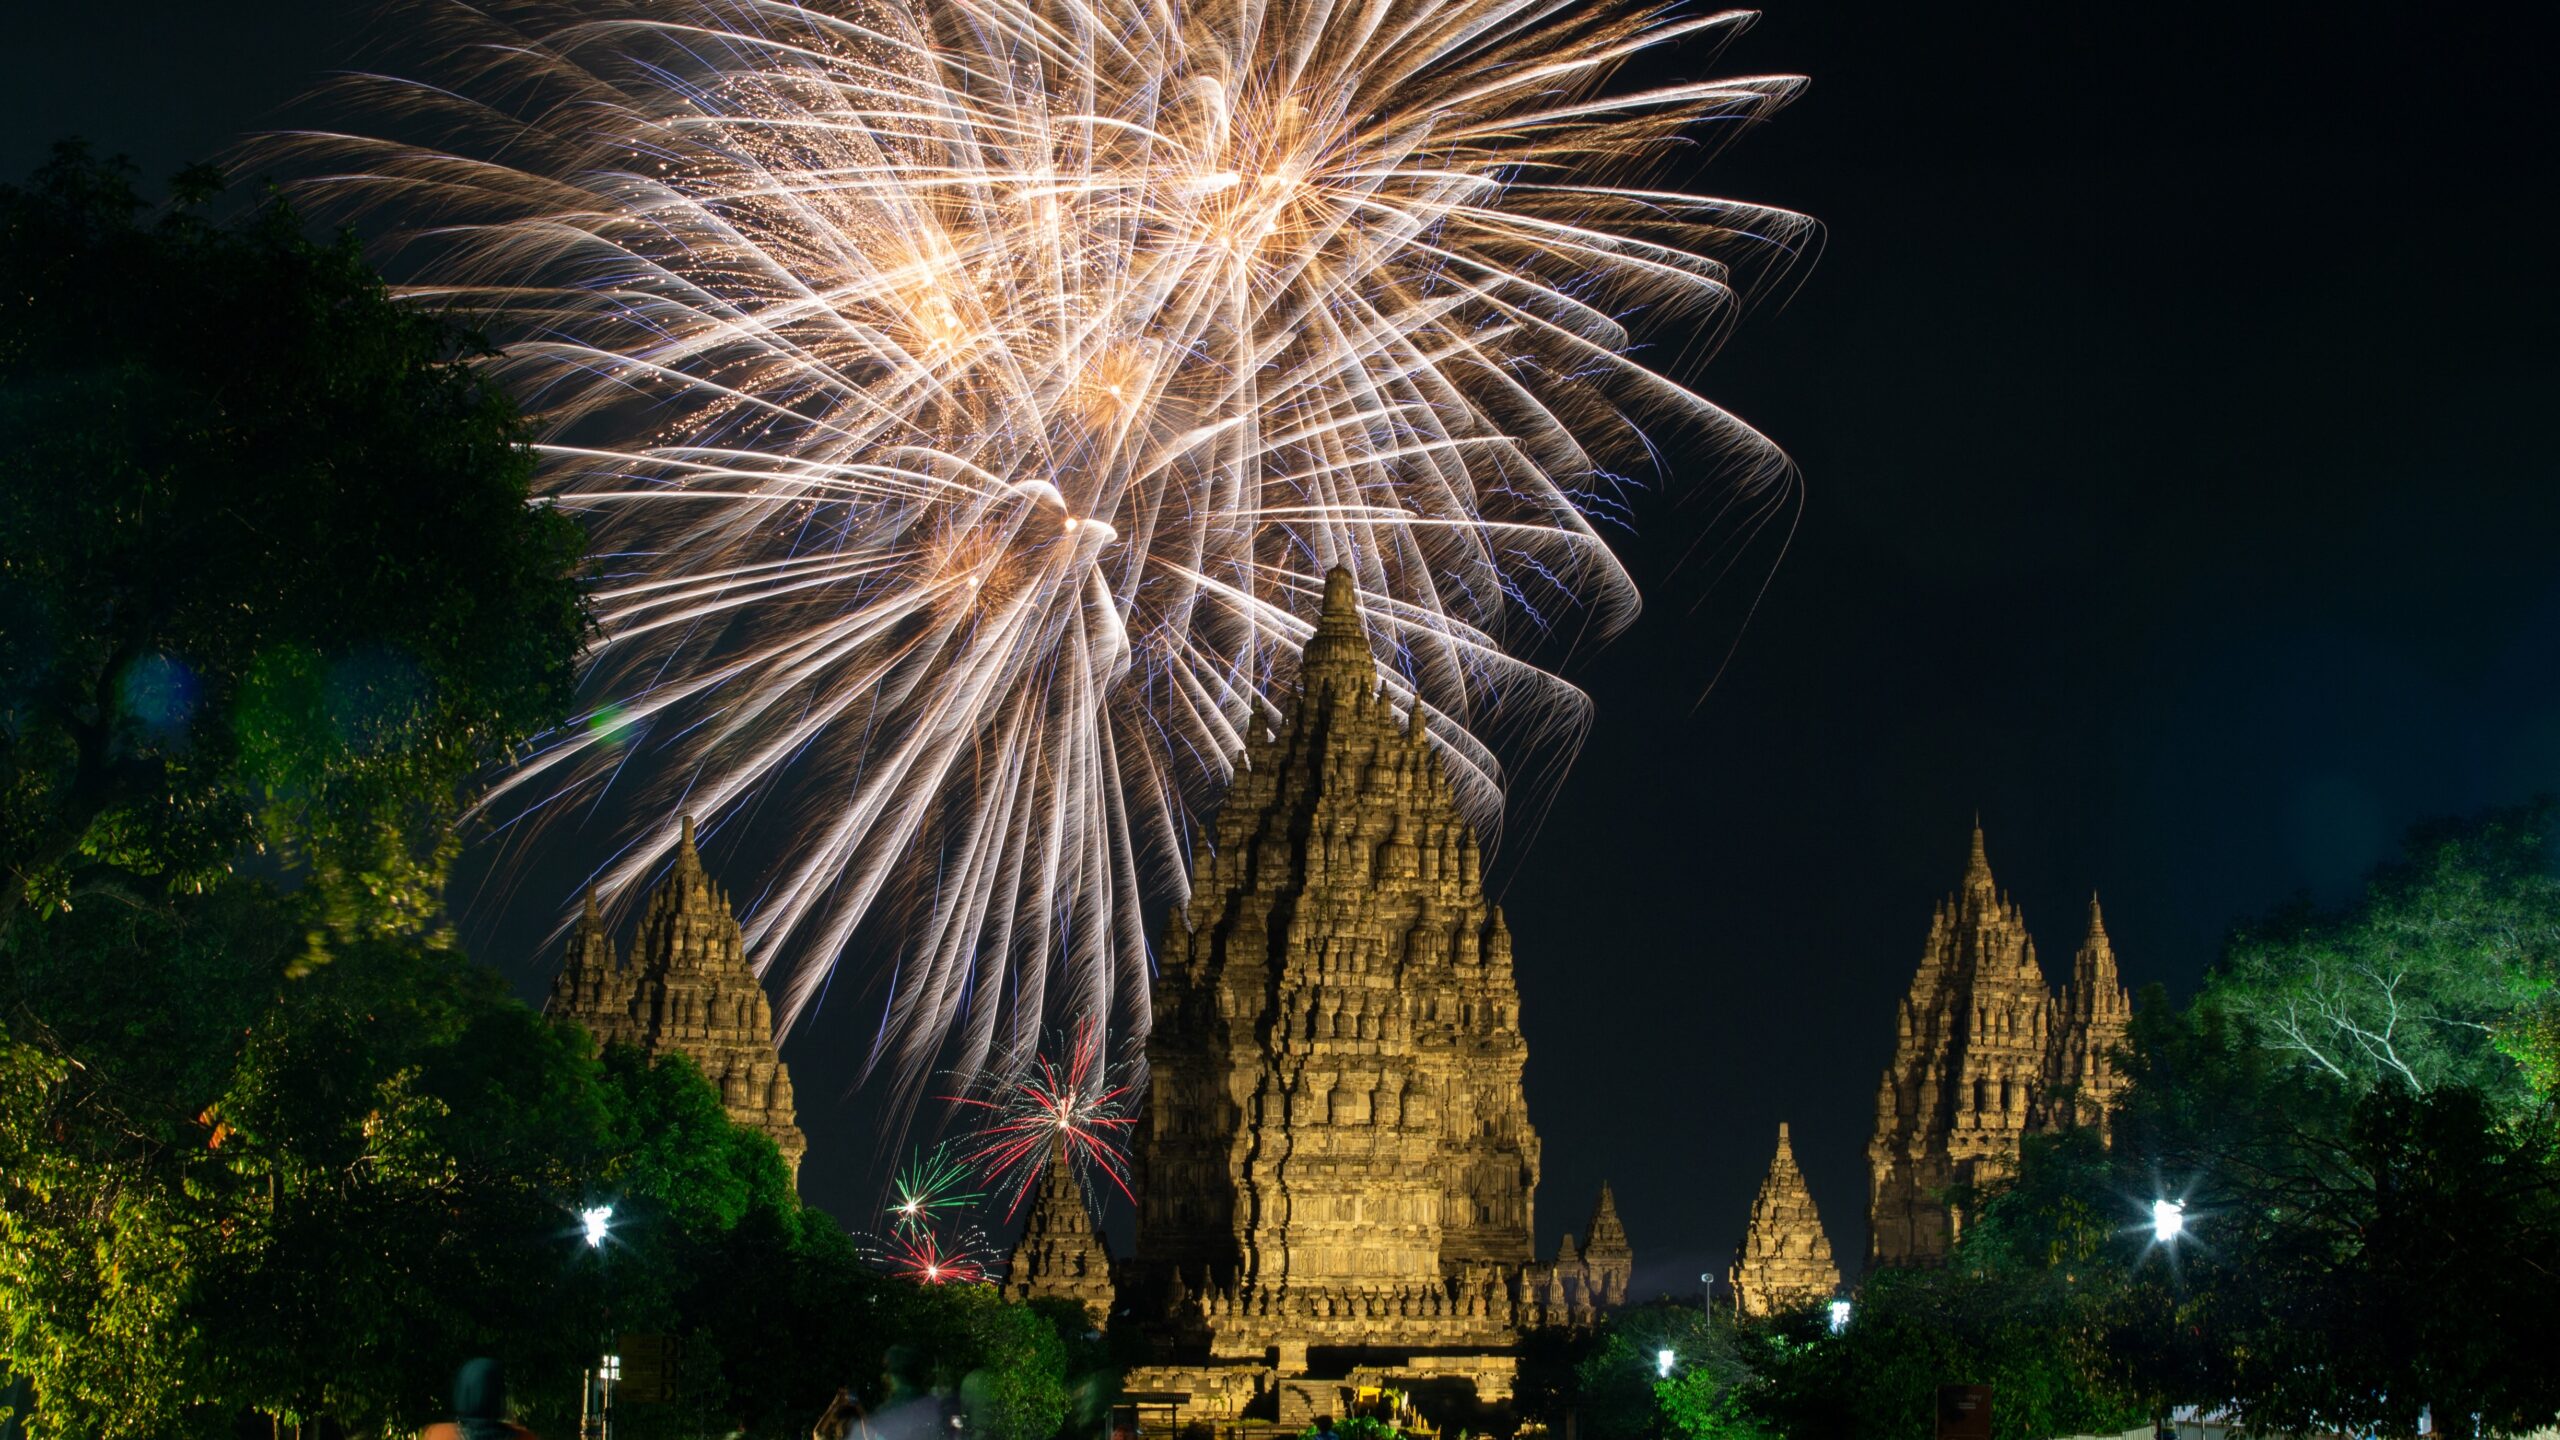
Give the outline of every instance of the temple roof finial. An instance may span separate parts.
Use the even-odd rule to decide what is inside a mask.
[[[1322,679],[1353,683],[1364,693],[1375,688],[1376,672],[1363,619],[1358,586],[1351,570],[1338,564],[1326,573],[1322,603],[1312,636],[1301,655],[1302,682],[1312,690]]]
[[[680,836],[669,880],[688,890],[699,887],[707,891],[710,887],[709,877],[702,863],[696,844],[695,818],[688,814],[680,817]]]
[[[1987,893],[1994,889],[1993,877],[1988,862],[1984,834],[1977,811],[1972,830],[1970,852],[1964,885],[1968,891]]]

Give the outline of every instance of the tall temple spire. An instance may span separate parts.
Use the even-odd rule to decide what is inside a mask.
[[[1357,581],[1348,567],[1337,565],[1326,574],[1322,603],[1314,633],[1301,655],[1301,686],[1310,698],[1329,683],[1335,690],[1352,690],[1364,695],[1377,689],[1376,669],[1363,620]]]
[[[1838,1290],[1841,1277],[1811,1194],[1793,1153],[1786,1121],[1779,1123],[1776,1149],[1728,1278],[1738,1309],[1746,1316],[1766,1315],[1820,1302]]]
[[[661,886],[658,894],[674,894],[685,899],[717,893],[696,847],[694,816],[681,816],[679,841],[667,880]]]
[[[1145,1327],[1178,1372],[1132,1372],[1131,1386],[1209,1395],[1228,1384],[1259,1387],[1277,1370],[1284,1427],[1339,1410],[1294,1411],[1334,1379],[1311,1373],[1310,1346],[1386,1367],[1427,1352],[1435,1374],[1508,1387],[1512,1348],[1556,1274],[1533,1251],[1540,1144],[1521,1089],[1526,1052],[1509,935],[1482,885],[1482,852],[1425,724],[1384,695],[1352,572],[1335,568],[1277,724],[1254,726],[1209,844],[1194,846],[1189,902],[1167,925],[1146,1053],[1151,1080],[1131,1159],[1137,1214],[1133,1255],[1119,1267],[1117,1305]]]

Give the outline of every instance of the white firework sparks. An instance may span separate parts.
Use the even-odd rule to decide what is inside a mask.
[[[335,163],[316,188],[423,220],[416,292],[485,324],[545,430],[546,495],[585,516],[616,574],[601,587],[594,715],[509,774],[490,803],[524,813],[605,787],[648,827],[603,877],[622,890],[667,859],[673,808],[783,828],[788,860],[748,919],[749,942],[798,1021],[849,946],[891,930],[897,955],[875,1053],[915,1083],[938,1059],[964,1074],[1027,1063],[1047,1025],[1089,1019],[1131,1038],[1146,1025],[1145,902],[1180,897],[1191,816],[1214,804],[1306,635],[1329,568],[1354,573],[1388,690],[1422,709],[1478,826],[1498,824],[1506,781],[1490,739],[1572,744],[1586,720],[1583,696],[1517,653],[1569,609],[1621,626],[1638,597],[1592,520],[1621,503],[1609,460],[1645,447],[1645,423],[1689,424],[1744,461],[1745,505],[1776,503],[1784,466],[1748,427],[1636,358],[1635,321],[1683,340],[1720,333],[1737,300],[1729,261],[1792,255],[1812,228],[1798,215],[1641,184],[1667,152],[1789,100],[1795,77],[1620,83],[1627,62],[1749,21],[1591,0],[816,0],[631,0],[450,14],[456,74],[435,86],[367,76],[368,115],[430,118],[435,145],[306,132],[292,142]]]

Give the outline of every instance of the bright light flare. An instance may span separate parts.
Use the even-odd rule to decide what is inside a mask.
[[[1666,1348],[1657,1351],[1656,1359],[1658,1376],[1667,1378],[1676,1366],[1676,1354],[1674,1350]]]
[[[2154,1199],[2150,1207],[2152,1235],[2155,1244],[2168,1244],[2179,1238],[2186,1228],[2185,1206],[2183,1200]]]
[[[614,1211],[610,1204],[582,1209],[579,1215],[585,1241],[590,1248],[601,1248],[605,1243]]]

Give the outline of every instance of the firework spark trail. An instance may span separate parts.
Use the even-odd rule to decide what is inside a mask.
[[[930,1227],[900,1230],[869,1248],[870,1261],[890,1274],[922,1284],[976,1284],[989,1280],[991,1254],[982,1236],[972,1229],[945,1233]]]
[[[1129,1188],[1127,1149],[1135,1123],[1135,1089],[1111,1075],[1100,1026],[1089,1020],[1079,1024],[1063,1064],[1045,1053],[1018,1078],[997,1080],[982,1095],[950,1097],[957,1109],[981,1123],[960,1157],[998,1191],[1007,1194],[1006,1219],[1013,1219],[1059,1149],[1084,1175],[1100,1174],[1135,1204]]]
[[[965,1189],[971,1174],[968,1164],[954,1155],[948,1144],[917,1152],[893,1179],[893,1198],[887,1208],[893,1234],[911,1239],[931,1230],[939,1223],[961,1218],[984,1197],[979,1193]]]
[[[715,829],[759,804],[790,856],[747,923],[759,967],[781,975],[784,1025],[804,1019],[848,946],[892,940],[897,957],[873,1054],[912,1097],[939,1062],[967,1075],[1020,1071],[1052,1019],[1096,1021],[1130,1045],[1147,1024],[1144,902],[1183,898],[1192,818],[1215,802],[1305,637],[1329,567],[1352,569],[1395,701],[1424,708],[1472,819],[1492,838],[1508,781],[1495,750],[1570,748],[1588,720],[1584,696],[1514,653],[1577,608],[1604,633],[1634,615],[1636,590],[1588,518],[1626,508],[1607,456],[1645,453],[1653,422],[1703,429],[1763,497],[1791,484],[1781,458],[1743,424],[1635,357],[1634,323],[1692,342],[1717,338],[1737,307],[1732,260],[1791,256],[1812,231],[1798,215],[1634,183],[1669,151],[1785,104],[1802,82],[1778,76],[1619,86],[1617,68],[1674,42],[1729,38],[1750,20],[1597,0],[1218,0],[1178,7],[1138,0],[637,0],[569,5],[447,8],[449,77],[351,81],[373,134],[301,132],[273,149],[326,160],[304,191],[410,220],[416,295],[478,318],[545,429],[545,495],[584,516],[622,577],[602,591],[595,722],[565,730],[499,785],[489,804],[519,816],[614,783],[647,826],[601,878],[622,894],[667,860],[678,801]]]

